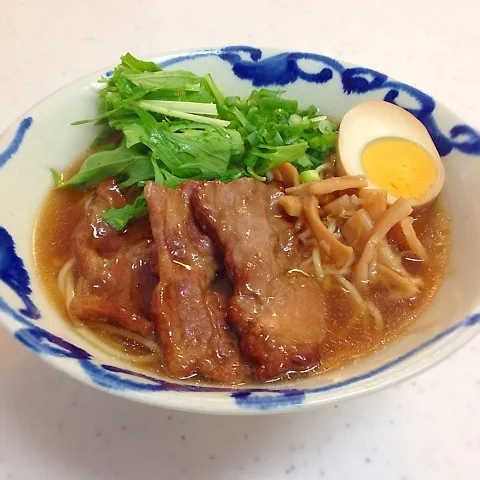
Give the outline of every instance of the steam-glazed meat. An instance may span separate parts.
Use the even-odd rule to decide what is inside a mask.
[[[276,202],[281,193],[275,186],[244,178],[228,184],[210,182],[201,187],[192,197],[194,211],[199,221],[205,225],[210,236],[216,240],[224,252],[227,270],[234,285],[233,295],[230,300],[229,319],[239,337],[241,351],[252,363],[255,372],[260,379],[274,379],[291,370],[306,370],[320,361],[320,347],[326,331],[322,290],[314,279],[303,274],[297,270],[301,260],[301,254],[291,225],[276,213]]]
[[[212,288],[216,273],[219,268],[212,243],[208,237],[201,232],[191,210],[191,195],[203,184],[199,182],[187,182],[174,190],[149,182],[145,188],[145,195],[147,199],[151,224],[157,252],[160,281],[153,294],[151,308],[157,331],[163,346],[167,370],[173,376],[179,378],[189,377],[197,373],[208,379],[216,380],[225,383],[238,383],[244,380],[245,370],[241,361],[237,345],[228,327],[225,308],[222,304],[220,293]]]
[[[114,180],[106,180],[98,186],[93,198],[87,206],[87,213],[72,236],[75,259],[80,278],[75,296],[70,306],[71,314],[79,318],[105,320],[147,337],[153,334],[153,324],[147,319],[149,300],[156,282],[149,266],[149,256],[152,245],[151,232],[147,219],[131,225],[125,233],[117,232],[104,221],[103,215],[110,207],[121,208],[127,203]]]

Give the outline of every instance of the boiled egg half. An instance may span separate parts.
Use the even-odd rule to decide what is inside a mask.
[[[354,107],[346,113],[340,124],[337,151],[337,170],[340,175],[366,175],[369,181],[369,187],[387,190],[389,203],[393,203],[397,198],[402,197],[414,208],[425,206],[437,197],[443,187],[445,176],[444,167],[432,139],[423,124],[409,112],[393,104],[382,101],[366,101]]]

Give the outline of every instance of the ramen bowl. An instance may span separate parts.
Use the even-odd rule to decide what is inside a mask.
[[[328,117],[340,118],[353,106],[366,100],[385,100],[407,109],[426,126],[442,158],[446,172],[443,200],[451,220],[452,249],[446,276],[429,307],[405,332],[385,347],[342,368],[290,382],[231,388],[191,384],[153,375],[107,356],[83,340],[55,309],[42,287],[33,258],[33,229],[38,210],[52,185],[50,169],[63,170],[86,150],[98,131],[95,125],[71,126],[78,119],[96,117],[99,80],[102,75],[109,75],[108,69],[87,76],[56,92],[30,110],[0,137],[0,324],[26,347],[53,366],[86,384],[116,395],[151,405],[191,411],[222,414],[247,414],[291,411],[339,401],[377,390],[410,377],[446,357],[475,335],[480,321],[480,287],[475,280],[480,270],[480,250],[477,243],[480,233],[480,210],[477,180],[480,176],[480,134],[427,94],[378,72],[312,53],[271,50],[240,46],[162,55],[154,59],[163,67],[190,70],[202,75],[210,72],[224,92],[246,96],[256,87],[281,87],[302,105],[317,104]]]

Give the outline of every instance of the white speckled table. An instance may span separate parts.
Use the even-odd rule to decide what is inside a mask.
[[[214,417],[165,411],[135,404],[92,389],[54,371],[0,330],[0,479],[79,480],[99,478],[107,480],[156,479],[315,479],[393,479],[479,480],[480,474],[480,336],[444,363],[408,382],[374,395],[305,413],[249,418]],[[479,3],[475,0],[440,1],[436,0],[306,1],[264,0],[224,1],[86,0],[72,3],[64,0],[3,1],[0,19],[0,131],[32,104],[59,87],[88,72],[114,62],[127,49],[141,56],[174,49],[231,44],[251,44],[317,51],[378,69],[428,91],[478,128],[480,124],[480,64]]]

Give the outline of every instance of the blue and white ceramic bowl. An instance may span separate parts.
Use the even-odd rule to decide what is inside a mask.
[[[0,324],[24,345],[52,365],[87,384],[130,399],[154,405],[201,412],[238,414],[292,410],[337,401],[379,389],[417,373],[444,358],[475,335],[480,321],[480,249],[477,242],[480,237],[480,134],[425,93],[380,73],[312,53],[265,50],[243,46],[163,55],[156,60],[165,68],[180,68],[204,74],[210,72],[224,91],[245,96],[255,87],[281,86],[302,104],[318,104],[325,114],[339,118],[352,106],[367,99],[383,99],[408,109],[427,127],[445,164],[446,172],[444,198],[452,220],[452,254],[447,277],[430,307],[405,334],[382,350],[347,367],[289,385],[237,390],[190,386],[166,379],[154,378],[105,356],[79,338],[52,306],[39,282],[32,255],[32,232],[37,210],[52,185],[49,168],[62,169],[84,152],[96,133],[94,126],[71,127],[70,123],[78,119],[95,117],[98,86],[96,81],[104,72],[98,72],[81,79],[57,92],[35,106],[0,137]]]

